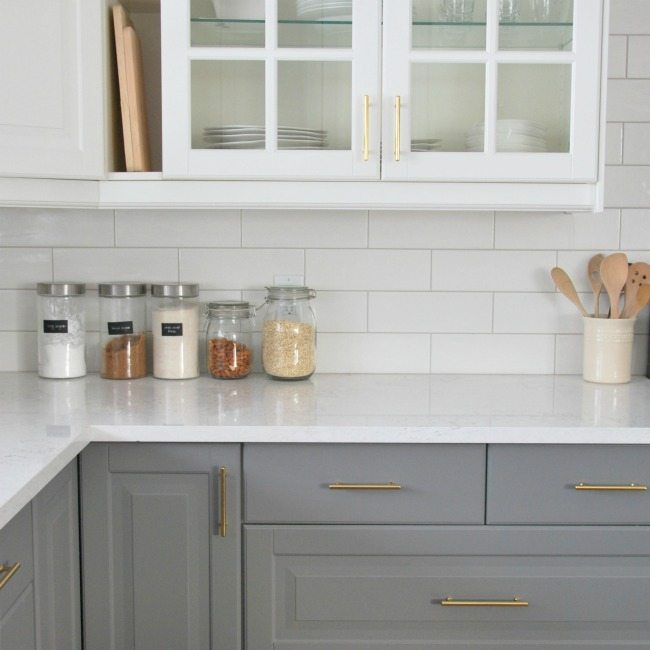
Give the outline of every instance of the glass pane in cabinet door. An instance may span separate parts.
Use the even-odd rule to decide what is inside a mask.
[[[570,151],[571,95],[571,66],[559,64],[500,64],[498,68],[498,114],[496,142],[497,151],[506,152],[555,152],[564,153]]]
[[[503,50],[518,50],[571,51],[573,47],[573,0],[499,0],[499,47]]]
[[[484,119],[485,101],[485,64],[433,63],[413,63],[412,68],[411,107],[411,151],[439,151],[458,152],[468,150],[468,138],[472,135],[472,131]],[[469,149],[476,151],[483,151],[483,142]]]
[[[191,43],[193,47],[265,47],[265,0],[191,0]]]
[[[264,61],[211,61],[193,60],[191,66],[192,149],[263,149],[265,145],[265,67]]]
[[[412,0],[412,48],[417,49],[486,49],[486,0]]]
[[[278,0],[278,43],[279,47],[348,48],[352,47],[352,0]]]
[[[278,148],[300,150],[316,149],[351,150],[351,103],[352,69],[351,62],[279,61],[278,66]]]

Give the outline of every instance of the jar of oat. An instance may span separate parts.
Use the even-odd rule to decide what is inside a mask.
[[[253,359],[252,348],[252,332],[254,328],[254,308],[247,302],[225,300],[209,303],[207,307],[207,357],[208,369],[213,377],[223,379],[237,379],[245,377],[251,372]]]
[[[292,380],[309,378],[314,372],[316,363],[316,318],[310,302],[316,295],[314,291],[307,287],[283,286],[267,287],[266,312],[263,325],[262,352],[263,367],[266,373],[275,378]]]
[[[191,283],[152,284],[151,291],[153,300],[151,321],[153,341],[153,377],[164,379],[191,379],[199,376],[199,330],[200,326],[199,285]]]
[[[110,379],[135,379],[145,377],[147,373],[146,344],[146,303],[147,285],[139,283],[100,283],[98,287],[100,310],[100,332],[101,376]]]

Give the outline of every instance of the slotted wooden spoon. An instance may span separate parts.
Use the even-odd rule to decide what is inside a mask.
[[[628,269],[628,275],[624,290],[625,296],[625,300],[622,318],[631,318],[630,314],[636,304],[636,297],[640,286],[650,284],[650,264],[642,262],[637,262],[630,265]]]
[[[601,262],[600,271],[601,278],[608,295],[610,302],[610,317],[616,319],[620,317],[620,311],[619,307],[620,295],[627,280],[628,270],[628,259],[625,253],[615,253],[605,257]]]
[[[583,316],[589,316],[580,299],[573,283],[567,273],[559,267],[554,267],[551,271],[551,276],[554,283],[560,292],[564,295],[576,306]]]
[[[595,317],[599,317],[599,306],[600,296],[603,285],[600,273],[600,266],[605,256],[602,254],[596,254],[588,261],[588,275],[594,297],[594,310],[593,312]]]

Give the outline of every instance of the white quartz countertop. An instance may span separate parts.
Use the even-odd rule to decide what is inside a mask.
[[[258,374],[238,381],[220,381],[207,377],[186,381],[167,381],[150,378],[129,382],[104,380],[94,375],[74,380],[44,380],[31,373],[0,373],[0,528],[4,525],[91,441],[178,442],[494,443],[551,444],[650,444],[650,380],[636,377],[630,384],[614,386],[590,384],[575,376],[317,375],[303,382],[277,382]]]

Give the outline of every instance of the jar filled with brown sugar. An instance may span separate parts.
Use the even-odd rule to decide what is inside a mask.
[[[314,291],[308,287],[286,286],[267,287],[266,311],[263,325],[262,344],[262,359],[265,372],[273,378],[289,380],[306,379],[314,373],[316,366],[316,318],[310,302],[316,295]]]
[[[134,379],[145,377],[147,373],[146,330],[146,305],[147,285],[139,283],[103,283],[98,285],[100,308],[100,336],[101,376],[110,379]]]
[[[245,377],[251,372],[253,360],[252,343],[252,332],[254,328],[255,310],[248,302],[244,302],[224,300],[209,303],[207,307],[207,356],[208,370],[213,377],[221,379],[237,379]]]

